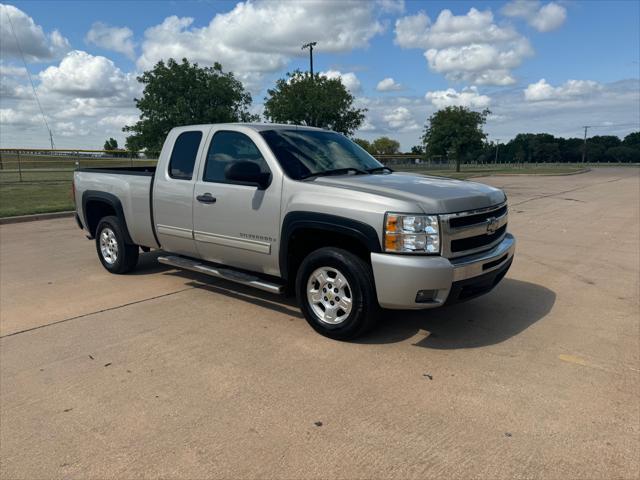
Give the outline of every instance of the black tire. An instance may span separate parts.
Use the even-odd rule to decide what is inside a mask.
[[[105,269],[114,274],[124,274],[134,269],[137,263],[139,254],[139,250],[137,245],[126,244],[125,239],[124,230],[119,219],[114,216],[102,217],[97,227],[95,237],[96,249],[100,260]],[[115,262],[112,257],[106,259],[101,247],[101,238],[104,231],[108,236],[112,231],[117,248],[115,258]]]
[[[345,250],[331,247],[324,247],[313,252],[304,259],[297,273],[296,280],[296,292],[300,307],[307,321],[314,330],[324,336],[338,340],[350,340],[367,333],[375,324],[379,316],[380,308],[378,304],[372,270],[369,264],[359,257]],[[326,267],[336,270],[344,276],[348,283],[348,289],[344,290],[351,299],[351,310],[339,324],[329,324],[322,320],[314,311],[318,308],[323,309],[326,302],[315,303],[316,307],[312,306],[307,294],[307,289],[313,273]],[[322,286],[316,281],[316,287],[319,293]],[[335,300],[334,293],[329,289],[331,295],[330,300]]]

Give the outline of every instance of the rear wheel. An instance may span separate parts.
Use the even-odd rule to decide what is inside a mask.
[[[105,269],[112,273],[119,274],[126,273],[134,269],[137,263],[139,253],[137,245],[132,245],[125,242],[124,230],[118,218],[114,216],[108,216],[101,219],[97,227],[95,236],[96,248],[100,260]]]
[[[371,268],[364,260],[348,251],[336,248],[326,247],[315,251],[308,255],[299,268],[296,281],[296,292],[303,314],[310,325],[319,333],[330,338],[342,340],[352,339],[365,333],[375,325],[379,312]]]

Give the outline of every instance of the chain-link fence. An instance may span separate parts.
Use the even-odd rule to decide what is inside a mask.
[[[381,163],[394,169],[406,171],[442,171],[444,172],[456,170],[456,162],[448,160],[442,156],[436,156],[428,159],[424,156],[413,154],[397,154],[393,155],[374,155]],[[552,170],[556,168],[560,169],[575,168],[598,165],[631,165],[628,163],[612,162],[588,163],[550,162],[484,162],[464,163],[460,165],[461,171],[469,172],[478,171],[499,171],[512,170],[516,171],[526,169],[526,170],[543,168]]]
[[[75,168],[88,167],[152,166],[157,163],[157,158],[147,158],[144,154],[120,150],[102,150],[64,149],[52,150],[24,149],[0,149],[0,184],[13,184],[43,182],[58,182],[71,181]],[[396,170],[415,171],[455,171],[456,165],[442,157],[428,159],[422,156],[413,154],[399,154],[395,155],[377,155],[376,158],[384,164]],[[467,172],[489,170],[504,170],[533,169],[541,167],[548,169],[569,167],[573,164],[561,163],[477,163],[461,165],[461,170]],[[575,166],[585,167],[584,163]]]
[[[27,182],[52,182],[71,181],[74,169],[85,167],[149,166],[156,164],[157,158],[148,158],[141,154],[119,150],[108,151],[104,150],[84,150],[80,149],[70,150],[6,149],[0,149],[0,184],[7,184]]]

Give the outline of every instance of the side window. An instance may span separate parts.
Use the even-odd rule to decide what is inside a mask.
[[[202,138],[202,131],[188,131],[180,134],[177,138],[175,142],[169,163],[169,174],[171,178],[185,180],[191,180],[199,146]]]
[[[267,164],[254,142],[246,135],[238,132],[228,131],[220,131],[215,134],[208,150],[203,180],[207,182],[230,183],[226,178],[225,173],[228,166],[236,162],[243,161],[249,161],[255,163],[260,167],[260,171],[264,173],[270,172]]]

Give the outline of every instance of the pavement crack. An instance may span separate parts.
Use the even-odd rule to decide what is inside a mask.
[[[45,324],[14,332],[3,335],[0,336],[0,339],[2,339],[13,336],[52,326],[78,319],[105,312],[111,311],[130,306],[165,297],[174,295],[185,291],[193,289],[197,287],[190,286],[179,290],[131,302],[95,311]]]
[[[538,196],[521,201],[509,205],[513,207],[534,201],[546,198],[553,197],[592,187],[600,185],[614,182],[626,179],[627,177],[621,177],[612,180],[608,180],[603,182],[596,183],[573,188],[568,190]]]

